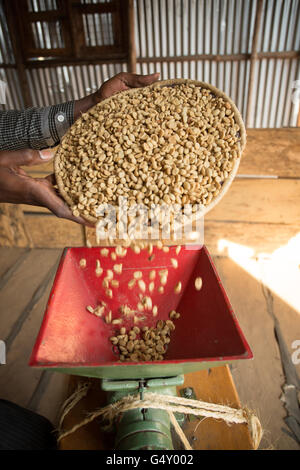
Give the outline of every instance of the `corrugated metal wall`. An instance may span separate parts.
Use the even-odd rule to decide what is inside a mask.
[[[224,61],[204,60],[191,60],[176,62],[176,59],[198,55],[221,55],[250,54],[252,42],[257,1],[234,0],[135,0],[136,26],[136,39],[138,63],[138,73],[150,73],[159,70],[162,79],[184,77],[209,82],[226,92],[236,103],[244,118],[246,117],[250,60],[228,60]],[[291,101],[294,80],[300,79],[299,59],[261,59],[257,60],[254,88],[254,108],[247,127],[279,127],[296,125],[298,108]],[[258,52],[270,52],[299,51],[300,39],[300,2],[296,0],[264,0],[262,18],[258,44]],[[167,60],[156,63],[155,58],[169,58],[174,56],[174,61]]]
[[[115,64],[89,65],[56,66],[41,68],[27,69],[27,74],[33,106],[45,106],[56,103],[80,98],[97,90],[104,81],[122,71],[127,71],[127,64]]]
[[[211,83],[224,91],[233,98],[242,114],[246,119],[251,50],[257,6],[257,0],[135,0],[135,36],[137,52],[137,73],[150,73],[159,70],[162,79],[181,77],[196,79]],[[293,82],[300,79],[300,69],[299,58],[258,58],[255,69],[254,83],[253,104],[248,127],[271,127],[296,126],[298,107],[292,103]],[[127,63],[97,65],[73,65],[31,68],[26,70],[33,106],[43,106],[72,99],[77,99],[96,90],[102,82],[120,71],[127,71]],[[264,0],[257,52],[261,53],[293,51],[299,51],[300,39],[300,0]],[[85,15],[85,31],[90,45],[99,45],[111,42],[111,19],[101,20],[94,15]],[[23,107],[17,73],[13,68],[0,69],[0,78],[8,84],[6,109],[19,108]],[[0,21],[0,60],[6,64],[13,64],[13,59],[2,11]],[[54,5],[56,0],[40,0],[37,8],[37,0],[30,0],[34,12],[38,8],[48,8],[50,3]],[[209,55],[228,56],[228,60],[206,60],[191,57],[198,55]],[[46,30],[39,34],[37,29],[37,35],[40,39],[48,35]],[[80,0],[84,3],[97,3],[101,0]],[[240,55],[239,60],[234,60],[233,55]]]
[[[262,59],[258,61],[256,70],[255,93],[255,108],[250,125],[250,127],[271,127],[296,126],[298,107],[293,105],[291,98],[293,90],[293,82],[300,78],[299,58],[297,59]],[[293,0],[264,0],[264,5],[262,21],[258,44],[258,51],[263,52],[268,52],[299,51],[300,43],[300,2]]]
[[[7,85],[5,85],[5,94],[4,98],[5,104],[0,103],[0,109],[8,109],[23,108],[24,106],[18,75],[13,64],[15,64],[14,56],[6,23],[6,20],[1,3],[0,4],[0,80]],[[9,68],[2,68],[1,64],[5,64],[9,66]]]

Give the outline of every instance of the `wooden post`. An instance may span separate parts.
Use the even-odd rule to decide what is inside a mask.
[[[134,0],[128,0],[128,28],[129,38],[128,45],[129,49],[128,54],[128,66],[129,72],[134,73],[136,73],[136,53],[135,36],[134,15]]]
[[[249,126],[250,119],[252,111],[253,105],[254,81],[255,72],[256,68],[257,52],[257,46],[260,29],[262,13],[263,5],[263,0],[258,0],[255,21],[254,30],[252,44],[250,62],[249,84],[248,89],[247,109],[246,122],[246,127]]]
[[[11,0],[6,0],[4,5],[9,33],[11,44],[12,42],[14,56],[22,95],[23,100],[25,107],[32,107],[32,101],[31,97],[25,69],[24,62],[19,45],[16,39],[19,37],[17,24],[16,19],[17,11],[14,11],[14,2],[11,2]]]
[[[77,8],[73,8],[74,0],[67,0],[66,8],[68,19],[64,22],[69,28],[69,32],[71,41],[72,52],[72,56],[77,59],[82,56],[82,49],[85,45],[84,32],[82,23],[81,16]],[[65,31],[68,31],[68,28],[66,27]]]

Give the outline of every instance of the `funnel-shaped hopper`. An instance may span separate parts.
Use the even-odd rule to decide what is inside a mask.
[[[242,333],[206,248],[183,247],[177,256],[174,245],[167,253],[154,247],[154,259],[150,261],[147,250],[143,250],[137,255],[129,248],[125,257],[113,262],[110,256],[106,257],[100,256],[100,248],[69,248],[64,251],[55,279],[39,334],[30,359],[30,365],[80,375],[105,378],[140,378],[172,376],[252,357],[251,351]],[[149,284],[149,272],[154,269],[160,271],[165,268],[169,269],[168,281],[163,294],[158,292],[159,278],[158,272],[155,281],[155,289],[151,294],[153,305],[158,305],[158,316],[154,318],[152,312],[143,312],[145,319],[138,326],[154,326],[159,319],[167,320],[172,309],[180,312],[181,317],[175,321],[176,328],[171,335],[171,340],[164,361],[129,363],[120,363],[118,356],[113,349],[109,337],[114,336],[121,325],[111,325],[86,310],[86,306],[96,307],[102,300],[106,302],[108,310],[112,310],[112,318],[120,318],[119,307],[125,304],[134,309],[139,301],[139,288],[129,289],[128,284],[136,270],[142,271],[144,280]],[[113,288],[113,299],[106,297],[102,283],[106,269],[112,269],[115,263],[123,263],[122,275],[114,274],[120,283],[119,288]],[[96,259],[100,260],[104,273],[100,278],[95,275]],[[204,284],[199,292],[195,288],[195,278],[200,276]],[[174,293],[174,286],[180,279],[183,288],[179,295]],[[134,325],[131,317],[126,317],[122,326],[130,328]],[[171,258],[178,258],[178,269],[172,267]],[[86,267],[82,268],[79,263],[82,258],[86,259]],[[109,248],[110,253],[115,248]]]

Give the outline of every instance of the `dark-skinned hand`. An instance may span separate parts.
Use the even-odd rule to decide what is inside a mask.
[[[71,210],[60,196],[55,188],[55,178],[53,174],[43,178],[33,178],[28,176],[26,172],[21,166],[28,166],[39,165],[48,161],[53,157],[54,151],[48,150],[40,152],[36,150],[20,150],[16,151],[0,151],[0,202],[19,204],[25,204],[46,207],[58,217],[68,219],[81,224],[88,224],[83,218],[73,216]]]
[[[0,202],[19,204],[25,204],[46,207],[58,217],[68,219],[81,224],[90,225],[86,220],[81,217],[75,217],[68,206],[60,196],[55,187],[56,182],[54,173],[44,178],[33,178],[27,175],[22,166],[28,166],[39,165],[48,161],[54,156],[54,151],[50,149],[41,151],[26,149],[27,150],[9,151],[0,151]],[[105,82],[95,93],[75,102],[74,111],[74,118],[77,119],[80,115],[99,102],[119,92],[133,88],[146,86],[151,84],[158,80],[160,74],[144,75],[139,75],[128,73],[120,73]]]

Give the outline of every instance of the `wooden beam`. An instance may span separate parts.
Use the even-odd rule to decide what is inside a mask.
[[[253,106],[254,84],[254,80],[256,68],[257,56],[257,51],[258,39],[260,30],[261,22],[263,7],[263,0],[258,0],[256,14],[255,18],[254,31],[253,35],[251,53],[250,62],[249,83],[248,87],[247,108],[246,123],[246,127],[249,126],[252,110],[253,112]]]
[[[119,5],[115,2],[102,3],[92,4],[87,4],[77,3],[75,2],[77,1],[73,2],[73,7],[77,10],[82,14],[111,13],[117,11],[117,6]]]
[[[226,54],[222,55],[216,54],[194,54],[192,55],[173,56],[155,57],[140,57],[136,59],[138,63],[173,62],[180,62],[203,61],[214,61],[219,62],[232,61],[251,60],[251,54]],[[265,52],[257,53],[256,56],[257,59],[291,59],[300,57],[300,52],[296,51],[284,51],[282,52]]]
[[[15,64],[11,64],[1,63],[0,66],[0,70],[3,69],[16,69],[16,65]]]
[[[56,59],[51,59],[28,61],[25,62],[26,68],[30,69],[39,68],[48,68],[60,66],[89,65],[113,64],[126,63],[127,61],[127,53],[110,53],[109,56],[101,54],[101,57],[93,56],[95,57],[89,56],[86,53],[83,58],[60,57]]]
[[[67,14],[69,21],[71,41],[73,51],[73,56],[79,58],[81,54],[81,49],[85,44],[83,28],[82,20],[75,9],[74,15],[72,10],[73,4],[73,0],[67,0]],[[81,24],[79,23],[81,19]],[[64,59],[63,60],[65,63]]]
[[[82,58],[67,57],[60,57],[52,59],[25,61],[26,68],[31,69],[70,65],[110,64],[119,63],[128,63],[128,53],[119,52],[103,56],[103,53],[100,58],[86,55]],[[142,57],[136,58],[136,63],[160,63],[200,61],[204,60],[220,62],[233,61],[250,60],[251,54],[216,55],[205,54],[203,55],[198,55],[182,56],[178,57],[174,56],[158,57]],[[272,59],[291,59],[300,57],[300,52],[296,51],[288,51],[284,52],[279,52],[257,53],[257,59],[267,58]],[[16,68],[15,64],[0,64],[0,68]]]
[[[128,66],[129,72],[134,73],[136,73],[136,54],[135,35],[134,14],[134,5],[133,0],[129,0],[128,3],[128,23],[129,39],[128,44],[129,42],[128,62]]]
[[[64,11],[58,10],[47,10],[49,11],[29,12],[28,10],[27,16],[27,20],[30,22],[47,22],[60,20],[66,17],[66,15]]]
[[[300,51],[277,51],[275,52],[257,52],[256,56],[258,60],[259,59],[265,58],[268,59],[288,59],[299,58],[300,56]]]

